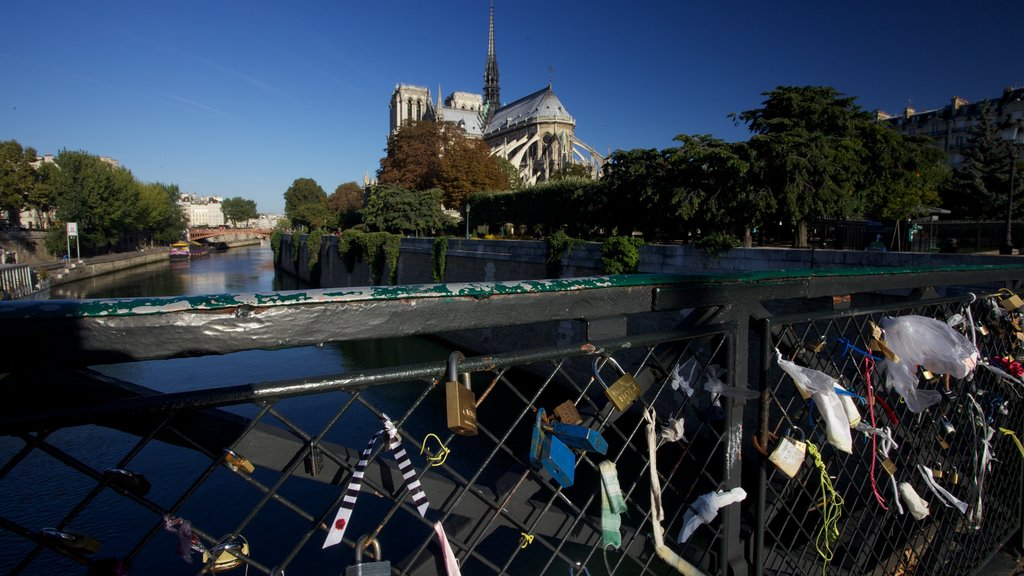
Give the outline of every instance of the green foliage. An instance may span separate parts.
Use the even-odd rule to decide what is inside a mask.
[[[435,283],[439,283],[443,282],[446,269],[446,257],[448,246],[448,237],[439,237],[434,239],[433,247],[432,262],[433,278]]]
[[[257,205],[255,201],[239,197],[225,198],[221,204],[221,210],[226,221],[235,224],[256,218],[258,216]]]
[[[95,252],[114,249],[121,245],[126,235],[141,232],[143,223],[140,186],[128,170],[112,166],[98,157],[82,152],[62,151],[55,160],[60,169],[56,172],[53,186],[57,219],[61,222],[77,222],[83,252]],[[56,244],[56,252],[63,252],[65,244],[64,231],[61,227],[55,227],[48,236],[47,247]]]
[[[471,221],[473,225],[487,225],[493,229],[500,230],[502,225],[509,222],[524,225],[538,235],[564,229],[569,234],[579,237],[591,237],[599,232],[601,224],[609,219],[606,208],[606,186],[601,182],[577,178],[568,178],[512,192],[483,192],[471,195],[469,201],[471,207]]]
[[[730,234],[719,231],[704,235],[694,243],[697,248],[710,255],[714,256],[740,246],[741,242],[734,236]]]
[[[270,242],[274,256],[274,261],[279,263],[281,255],[281,247],[284,234],[284,229],[278,228],[271,233]]]
[[[22,208],[27,202],[30,193],[34,186],[34,175],[27,152],[32,149],[26,150],[15,140],[0,141],[0,210],[7,212],[9,221],[14,224],[18,224],[19,214]],[[32,150],[31,155],[36,155]]]
[[[357,239],[366,233],[353,229],[349,229],[341,232],[338,237],[337,248],[337,255],[342,261],[348,273],[351,274],[354,270],[354,266],[357,260],[361,259],[361,254],[362,246]],[[354,250],[357,246],[360,250]]]
[[[306,226],[312,229],[323,228],[331,217],[330,210],[326,207],[327,195],[315,180],[308,178],[297,178],[284,194],[285,202],[285,213],[294,226]]]
[[[388,282],[393,285],[397,279],[398,258],[400,250],[400,236],[384,232],[373,232],[367,233],[352,229],[342,231],[338,238],[338,256],[344,263],[347,271],[351,274],[354,269],[355,262],[361,260],[366,261],[369,268],[371,284],[381,285],[383,271],[387,268],[389,272]]]
[[[309,253],[307,261],[307,267],[310,272],[312,272],[319,259],[322,243],[323,231],[318,229],[309,233],[306,240],[306,246]]]
[[[572,238],[562,230],[557,230],[547,237],[548,253],[546,264],[546,270],[548,278],[557,278],[561,277],[562,271],[562,260],[566,255],[570,254],[573,248],[584,243],[583,240]]]
[[[992,110],[986,101],[980,113],[978,122],[971,130],[967,146],[963,153],[964,161],[953,173],[947,185],[942,188],[943,207],[951,210],[956,218],[989,219],[1006,219],[1012,162],[1017,152],[1010,143],[1000,135],[998,128],[992,121]],[[1018,167],[1015,189],[1013,212],[1017,212],[1024,201],[1023,195],[1018,193],[1024,180]]]
[[[609,275],[635,273],[638,269],[640,258],[639,248],[644,244],[643,240],[635,237],[613,236],[604,241],[601,248],[601,259],[604,272]]]
[[[162,244],[170,244],[182,238],[182,233],[187,227],[187,220],[182,211],[179,201],[180,192],[178,186],[173,184],[154,183],[138,184],[139,192],[140,214],[139,227],[156,242]]]
[[[441,211],[443,193],[436,189],[419,192],[388,185],[374,187],[370,192],[366,206],[362,211],[363,218],[367,226],[381,231],[416,234],[443,229],[455,223]]]

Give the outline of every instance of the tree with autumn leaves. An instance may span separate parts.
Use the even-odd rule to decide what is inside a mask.
[[[419,121],[404,126],[388,138],[387,154],[381,161],[377,175],[380,185],[390,185],[417,191],[439,189],[443,191],[444,205],[449,208],[462,209],[470,193],[486,190],[506,190],[510,188],[509,175],[498,159],[490,155],[490,150],[482,140],[469,138],[461,128],[448,122]]]

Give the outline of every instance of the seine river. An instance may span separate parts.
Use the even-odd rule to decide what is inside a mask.
[[[444,360],[451,350],[429,339],[411,338],[398,340],[337,344],[270,351],[250,351],[225,355],[94,367],[109,375],[164,392],[216,387],[330,374],[373,367]],[[55,288],[50,297],[57,299],[158,296],[258,292],[299,288],[275,276],[271,249],[266,245],[233,249],[188,263],[160,263]],[[32,529],[56,525],[93,485],[92,481],[62,467],[42,455],[35,455],[0,482],[0,515]],[[114,495],[105,493],[68,525],[90,525],[93,537],[105,543],[96,557],[120,557],[154,524],[154,516]],[[181,512],[206,531],[231,530],[254,497],[254,491],[227,472],[213,476]],[[155,442],[147,446],[128,467],[143,472],[154,486],[149,497],[164,506],[170,506],[204,466],[199,456]],[[113,467],[138,439],[106,428],[87,426],[55,431],[47,440],[86,460],[98,470]],[[187,565],[174,554],[175,536],[161,530],[134,560],[130,574],[195,574],[199,564]],[[307,431],[329,418],[345,396],[340,393],[331,398],[300,398],[279,403],[278,407]],[[297,521],[292,513],[281,512],[268,521],[288,531],[281,539],[289,546],[276,550],[274,542],[252,543],[255,559],[281,558],[309,524]],[[361,449],[377,425],[366,418],[346,416],[346,424],[333,431],[329,439]],[[85,574],[85,568],[45,552],[20,572],[24,574]],[[0,529],[0,573],[10,573],[32,545]],[[337,493],[338,487],[303,481],[302,494],[290,495],[316,513]],[[324,554],[317,550],[315,555],[300,554],[288,570],[288,574],[335,574],[344,572],[344,564],[323,569]],[[404,402],[420,388],[423,384],[389,387],[388,392],[367,391],[373,402],[387,411],[390,404]],[[0,462],[5,462],[24,445],[21,440],[0,436]],[[229,409],[240,414],[254,414],[254,406],[242,406]],[[219,510],[234,509],[229,520],[221,521]],[[267,519],[255,523],[266,529]],[[328,557],[343,554],[340,547]]]

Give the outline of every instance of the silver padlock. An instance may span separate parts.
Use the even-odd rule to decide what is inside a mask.
[[[390,576],[391,572],[390,562],[381,560],[381,550],[380,545],[376,538],[365,535],[357,540],[355,548],[355,557],[354,564],[346,568],[345,576]],[[374,562],[363,562],[363,552],[368,546],[373,548],[372,554],[375,560]]]

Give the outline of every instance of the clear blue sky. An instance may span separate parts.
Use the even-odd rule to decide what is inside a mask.
[[[296,177],[312,177],[330,194],[341,182],[358,181],[377,170],[386,142],[389,96],[398,82],[437,88],[481,93],[487,42],[488,0],[275,2],[222,0],[145,2],[143,1],[6,2],[0,20],[2,83],[0,87],[0,140],[14,139],[45,154],[68,148],[116,158],[141,180],[175,183],[188,193],[253,198],[261,211],[282,212],[284,192]],[[675,134],[709,133],[732,142],[749,136],[727,114],[758,107],[765,91],[780,85],[830,85],[857,99],[862,108],[900,112],[909,102],[919,110],[943,107],[955,94],[972,101],[998,96],[1004,87],[1024,85],[1024,45],[1020,37],[1024,3],[1015,0],[957,1],[813,1],[553,0],[529,3],[495,0],[496,44],[503,101],[509,102],[545,86],[551,72],[554,90],[577,122],[577,135],[603,154],[617,149],[669,147]]]

